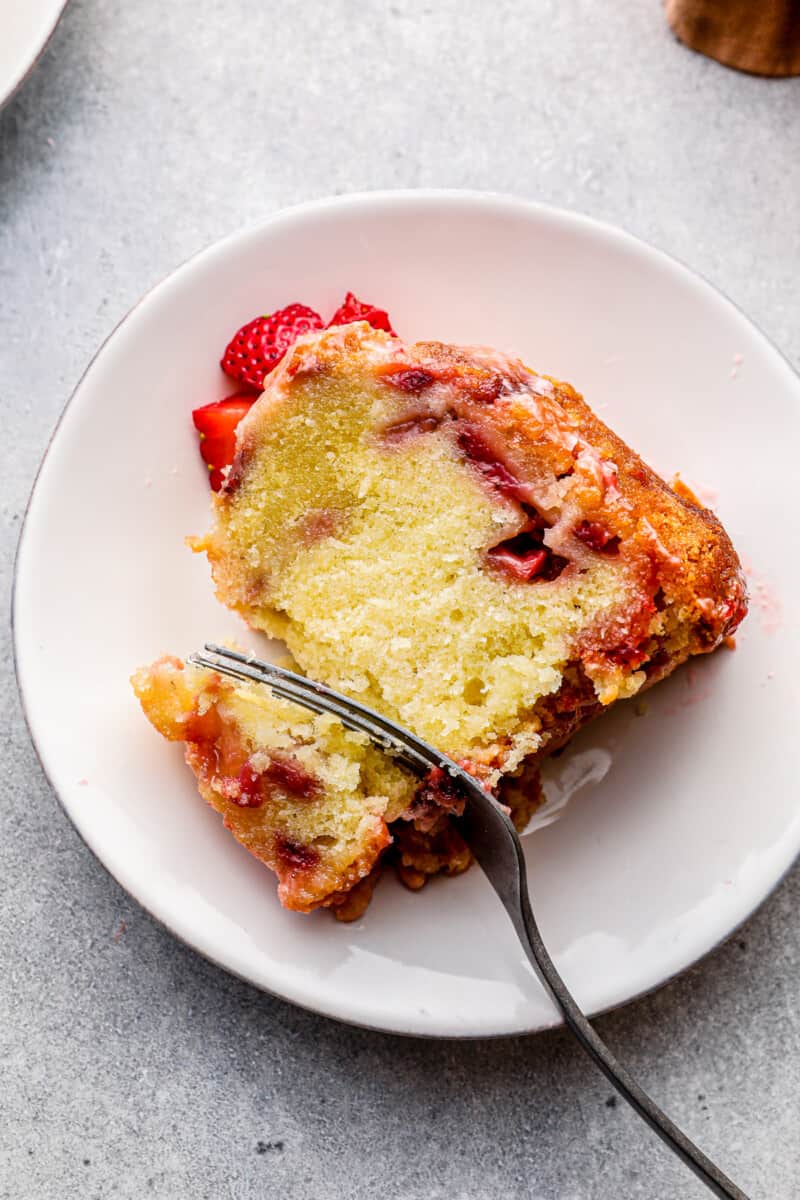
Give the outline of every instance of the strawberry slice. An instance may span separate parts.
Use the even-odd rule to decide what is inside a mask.
[[[621,538],[612,534],[600,523],[586,520],[582,520],[574,529],[575,536],[591,549],[598,553],[617,554]]]
[[[265,375],[277,365],[291,345],[302,335],[325,327],[321,316],[305,305],[294,303],[268,315],[257,317],[239,329],[227,346],[220,363],[223,371],[239,383],[258,392],[262,391]]]
[[[220,401],[209,404],[194,410],[192,414],[194,425],[200,434],[200,453],[209,470],[211,488],[218,492],[224,483],[224,469],[232,464],[236,447],[236,427],[254,403],[254,397],[248,393],[237,393]]]
[[[490,549],[488,553],[491,560],[499,567],[515,578],[527,582],[540,575],[548,559],[548,552],[544,549],[534,549],[522,554],[517,554],[501,545],[497,547]]]
[[[329,322],[328,327],[345,324],[357,321],[366,321],[374,328],[396,336],[392,326],[387,312],[368,303],[361,302],[352,292],[348,291],[342,303]]]

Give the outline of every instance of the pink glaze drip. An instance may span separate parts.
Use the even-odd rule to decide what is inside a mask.
[[[463,425],[459,430],[457,437],[459,448],[488,482],[492,484],[500,493],[521,503],[532,503],[531,488],[519,480],[506,465],[497,458],[496,454],[477,430],[473,426]]]
[[[751,581],[750,595],[753,606],[758,612],[762,629],[767,635],[775,635],[783,626],[783,605],[780,597],[774,588],[760,572],[751,568],[746,571]]]
[[[439,418],[432,414],[421,414],[387,427],[383,431],[382,436],[385,441],[392,444],[404,442],[417,435],[434,431],[440,424]]]

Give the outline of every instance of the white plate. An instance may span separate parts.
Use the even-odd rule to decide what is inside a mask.
[[[493,344],[577,385],[611,424],[661,470],[719,490],[719,510],[740,552],[755,568],[756,603],[735,652],[721,651],[659,686],[646,698],[647,713],[628,703],[587,731],[554,766],[563,791],[584,771],[593,781],[554,824],[526,838],[532,890],[545,939],[577,1000],[591,1013],[619,1004],[680,972],[731,932],[768,893],[799,853],[800,824],[794,756],[800,671],[798,625],[800,382],[780,355],[736,308],[688,269],[631,237],[583,217],[489,195],[409,192],[346,197],[281,213],[200,253],[147,295],[102,347],[66,409],[35,485],[18,556],[15,615],[18,673],[30,726],[48,776],[81,835],[122,885],[178,936],[226,969],[309,1008],[364,1025],[415,1034],[463,1036],[538,1030],[558,1022],[553,1007],[528,969],[500,905],[477,869],[413,895],[386,879],[362,922],[344,927],[322,912],[306,918],[279,909],[271,874],[237,845],[198,796],[179,749],[158,738],[140,713],[126,681],[132,669],[163,652],[185,654],[210,637],[259,642],[213,598],[206,562],[184,548],[183,537],[207,527],[209,498],[188,410],[231,391],[215,364],[231,332],[256,313],[299,299],[329,315],[346,289],[386,306],[404,336]],[[782,619],[766,596],[783,598]]]
[[[66,0],[0,0],[0,107],[14,94],[36,62],[46,46],[66,5]]]

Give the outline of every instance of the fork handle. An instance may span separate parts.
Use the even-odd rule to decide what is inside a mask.
[[[521,920],[513,911],[509,913],[527,956],[540,979],[562,1013],[566,1024],[611,1083],[638,1114],[707,1187],[715,1195],[723,1200],[748,1200],[747,1195],[721,1171],[654,1102],[618,1060],[599,1036],[574,999],[557,970],[543,942],[533,915],[526,887],[523,881],[520,910]]]
[[[564,983],[546,948],[533,915],[528,889],[526,863],[520,839],[509,817],[473,778],[462,772],[461,777],[465,795],[465,808],[459,823],[462,834],[507,912],[531,965],[563,1016],[565,1023],[618,1092],[666,1144],[720,1200],[748,1200],[747,1196],[695,1145],[653,1101],[602,1041]]]

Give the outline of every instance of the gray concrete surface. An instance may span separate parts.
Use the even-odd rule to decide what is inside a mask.
[[[387,186],[445,185],[507,190],[619,222],[698,267],[755,318],[797,365],[800,361],[797,276],[800,265],[800,81],[768,82],[729,72],[680,48],[666,31],[657,0],[534,0],[263,3],[236,0],[73,0],[37,71],[0,118],[0,401],[3,423],[3,606],[7,607],[14,547],[29,488],[51,427],[93,350],[141,293],[199,246],[280,206],[328,193]],[[259,994],[195,957],[149,920],[83,847],[42,777],[19,710],[4,629],[0,958],[0,1197],[73,1198],[385,1197],[389,1200],[473,1200],[493,1196],[539,1200],[670,1200],[707,1194],[646,1134],[564,1034],[470,1045],[406,1041],[345,1028]],[[800,932],[800,874],[796,870],[741,932],[697,968],[656,994],[598,1022],[657,1097],[755,1198],[793,1200],[800,1194]]]

